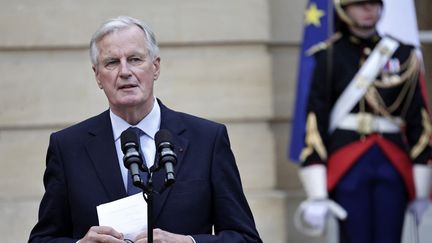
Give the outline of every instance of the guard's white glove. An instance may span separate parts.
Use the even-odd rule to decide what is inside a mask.
[[[408,210],[414,217],[418,226],[424,214],[427,210],[430,204],[429,199],[425,198],[421,199],[416,199],[411,202],[410,203],[408,206]]]
[[[417,224],[419,224],[424,214],[427,210],[430,204],[429,198],[431,186],[431,180],[432,176],[430,167],[426,165],[417,164],[413,166],[413,175],[415,187],[416,197],[408,206],[408,212],[412,213],[415,219]]]
[[[308,199],[300,204],[294,216],[294,225],[299,231],[307,235],[314,236],[323,235],[328,216],[333,215],[342,220],[347,217],[346,211],[336,203],[328,198],[326,184],[326,168],[322,165],[313,165],[300,169],[299,175],[307,195]]]
[[[329,209],[328,202],[327,200],[312,200],[310,201],[305,201],[302,207],[303,207],[303,215],[302,217],[305,222],[313,228],[322,229],[324,229],[326,219],[329,213]]]

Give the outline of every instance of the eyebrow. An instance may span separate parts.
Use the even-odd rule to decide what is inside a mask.
[[[104,63],[104,64],[109,62],[112,61],[118,60],[119,58],[108,56],[110,57],[107,57],[102,59],[102,63]]]
[[[134,52],[128,55],[127,54],[127,58],[135,56],[143,57],[147,57],[148,55],[148,53],[146,53],[134,51]],[[114,55],[108,55],[104,58],[103,57],[104,62],[106,60],[115,60],[120,59]]]

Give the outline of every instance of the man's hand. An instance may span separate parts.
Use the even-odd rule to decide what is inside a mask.
[[[79,243],[100,243],[104,242],[117,243],[124,243],[123,239],[123,235],[112,228],[107,226],[94,226],[89,229],[89,230],[85,236],[85,237],[80,240],[79,239]]]
[[[153,242],[156,243],[194,243],[191,237],[184,235],[176,234],[165,231],[157,228],[153,230]],[[135,240],[134,239],[134,243],[147,243],[148,241],[147,235],[147,231],[144,232],[139,234]]]

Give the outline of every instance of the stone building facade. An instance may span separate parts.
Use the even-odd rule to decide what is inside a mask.
[[[307,0],[168,0],[162,1],[132,0],[128,1],[102,0],[85,1],[49,0],[33,1],[27,0],[9,1],[2,0],[0,11],[0,106],[0,232],[3,242],[25,242],[37,218],[38,205],[44,190],[42,182],[47,145],[50,133],[97,114],[108,108],[104,94],[97,88],[88,55],[88,43],[93,32],[105,19],[121,15],[128,15],[144,20],[154,29],[161,47],[161,77],[156,83],[156,93],[169,107],[221,122],[227,125],[247,196],[256,220],[258,229],[264,241],[277,243],[318,242],[322,239],[306,238],[298,234],[292,226],[292,212],[305,195],[298,181],[296,166],[286,160],[286,151],[295,96],[298,49],[302,33],[303,11]]]

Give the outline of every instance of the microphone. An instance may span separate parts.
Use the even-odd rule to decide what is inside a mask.
[[[159,163],[164,166],[166,173],[165,186],[167,187],[175,182],[174,169],[175,164],[176,166],[177,160],[177,156],[173,150],[172,136],[170,132],[165,129],[160,129],[155,135],[155,141],[157,152],[159,156]]]
[[[140,152],[140,145],[138,136],[132,129],[128,129],[121,133],[120,137],[121,141],[121,148],[124,154],[123,161],[125,167],[131,171],[133,185],[137,186],[141,185],[141,180],[139,172],[143,164],[142,158]]]

